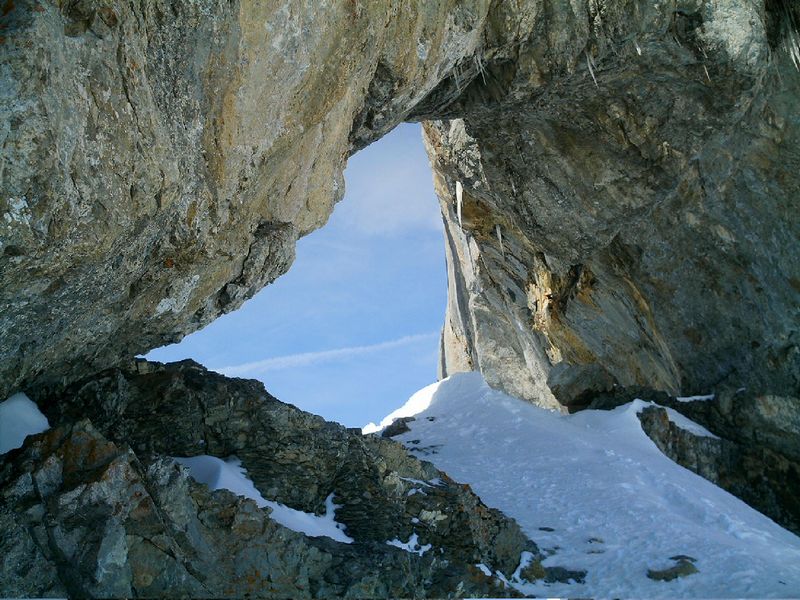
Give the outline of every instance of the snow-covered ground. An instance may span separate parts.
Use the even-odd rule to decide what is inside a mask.
[[[416,455],[430,461],[460,482],[469,483],[484,502],[515,518],[545,553],[552,553],[543,564],[587,571],[585,584],[519,585],[525,593],[549,596],[636,597],[798,597],[800,593],[800,539],[720,488],[669,460],[642,432],[636,413],[649,403],[638,401],[610,411],[586,411],[567,416],[547,411],[489,388],[478,373],[458,374],[418,392],[391,417],[416,416],[410,432],[396,437]],[[664,569],[675,565],[670,556],[691,555],[699,572],[670,582],[647,579],[647,569]],[[677,425],[702,433],[706,431],[683,417]],[[381,428],[370,423],[365,432]]]
[[[370,424],[364,431],[376,431],[398,417],[415,416],[410,432],[397,437],[416,455],[430,461],[459,481],[469,483],[486,503],[514,517],[548,557],[543,564],[588,571],[584,584],[516,584],[524,593],[548,596],[728,598],[737,597],[800,597],[800,539],[721,489],[667,459],[643,433],[636,415],[648,403],[639,400],[611,411],[586,411],[567,416],[549,412],[489,388],[479,374],[466,372],[424,388],[378,426]],[[176,459],[189,468],[193,477],[213,489],[226,488],[272,508],[271,517],[287,527],[310,536],[326,536],[345,543],[352,542],[335,519],[334,497],[327,497],[325,516],[314,516],[262,498],[237,460],[205,456]],[[20,446],[25,436],[48,429],[47,420],[27,397],[19,393],[0,404],[0,454]],[[646,578],[647,569],[667,569],[675,564],[669,557],[688,554],[700,572],[667,583]],[[387,543],[421,555],[430,548],[415,535],[407,541],[390,539]],[[675,424],[701,435],[712,434],[673,411],[667,411]]]

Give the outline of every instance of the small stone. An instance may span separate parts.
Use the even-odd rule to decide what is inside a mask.
[[[693,557],[687,555],[681,554],[677,554],[679,555],[672,556],[671,555],[670,560],[677,561],[687,560],[692,562],[696,562],[697,559]]]
[[[535,560],[519,572],[522,578],[531,582],[538,580],[543,579],[547,576],[547,572],[540,562]]]
[[[580,584],[585,582],[586,571],[582,570],[570,570],[563,567],[545,567],[546,575],[544,579],[546,583],[567,583],[574,582]]]
[[[681,559],[672,568],[661,570],[652,570],[648,569],[647,573],[647,577],[653,580],[660,581],[671,581],[677,578],[688,576],[699,572],[698,570],[690,560]]]
[[[416,420],[414,417],[403,417],[395,420],[388,426],[383,431],[381,435],[385,438],[392,438],[410,431],[409,425],[407,424]]]

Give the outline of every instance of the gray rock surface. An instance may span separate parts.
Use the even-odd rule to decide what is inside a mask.
[[[482,43],[490,0],[381,1],[189,0],[72,0],[62,2],[19,0],[3,4],[0,46],[0,138],[3,147],[0,182],[0,398],[16,391],[69,382],[183,337],[236,307],[290,267],[297,238],[323,225],[344,191],[342,172],[349,154],[391,129]]]
[[[698,436],[677,426],[669,420],[666,410],[658,407],[648,407],[639,414],[642,428],[664,454],[676,462],[727,490],[789,530],[800,535],[800,500],[797,495],[800,484],[800,457],[794,454],[782,452],[759,435],[753,436],[732,427],[728,416],[714,408],[714,402],[693,402],[698,407],[679,402],[665,402],[672,408],[688,416],[719,436],[731,436],[714,438]]]
[[[481,563],[510,577],[519,565],[522,551],[540,554],[515,523],[482,503],[472,492],[432,466],[408,455],[402,445],[377,436],[364,436],[275,400],[255,381],[227,379],[188,361],[166,365],[138,361],[131,370],[114,369],[75,386],[50,405],[49,418],[58,425],[0,458],[0,557],[0,596],[72,595],[77,597],[188,596],[209,597],[435,597],[516,595],[497,578],[484,576],[476,564]],[[336,518],[355,541],[348,545],[291,531],[269,518],[269,510],[223,490],[211,493],[168,457],[197,455],[238,456],[264,497],[307,512],[322,512],[327,495],[335,493]],[[413,533],[432,548],[420,556],[386,544],[389,539],[408,540]],[[535,560],[528,572],[546,578],[550,573]],[[72,421],[73,412],[92,418]]]
[[[800,122],[796,100],[800,95],[800,74],[786,49],[789,3],[700,1],[672,3],[597,2],[583,12],[565,4],[542,6],[543,24],[538,37],[520,46],[513,61],[484,59],[483,73],[446,109],[424,128],[446,225],[450,295],[442,345],[442,375],[477,367],[491,384],[545,406],[580,404],[582,393],[636,385],[684,395],[745,387],[751,394],[790,397],[796,414],[800,385],[800,255],[800,212],[796,211],[800,188]],[[457,185],[462,187],[461,223],[458,219]]]

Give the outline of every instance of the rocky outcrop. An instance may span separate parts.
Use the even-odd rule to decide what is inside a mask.
[[[793,447],[789,449],[790,453],[781,452],[758,436],[751,436],[740,431],[728,438],[699,436],[674,425],[663,408],[648,407],[638,415],[643,429],[663,453],[678,463],[727,490],[793,532],[800,534],[800,502],[796,493],[800,486],[800,458]],[[730,420],[723,418],[710,402],[698,402],[702,407],[685,406],[685,403],[670,403],[675,410],[692,415],[694,420],[708,425],[712,431],[730,434]],[[795,427],[793,434],[799,433]]]
[[[498,578],[484,575],[478,564],[511,578],[525,551],[538,558],[537,547],[524,537],[515,523],[483,505],[472,492],[432,466],[408,455],[401,445],[384,438],[363,435],[276,401],[255,381],[227,379],[188,361],[169,365],[139,361],[132,370],[115,369],[76,385],[48,407],[52,430],[28,439],[24,447],[0,458],[0,523],[0,593],[5,596],[73,595],[83,597],[175,596],[228,597],[427,597],[514,595]],[[263,497],[308,512],[322,512],[327,495],[335,494],[337,518],[355,543],[345,544],[292,532],[268,517],[270,511],[224,490],[209,492],[168,457],[197,455],[238,456]],[[415,533],[420,546],[431,545],[428,551],[417,555],[386,544],[390,540],[408,540]],[[534,560],[541,578],[551,575]],[[75,413],[92,419],[71,420]]]
[[[754,397],[741,390],[710,396],[675,398],[664,392],[638,387],[618,388],[583,399],[588,402],[579,408],[610,410],[637,399],[652,401],[659,405],[647,408],[638,415],[644,431],[664,454],[676,462],[728,491],[791,531],[800,534],[800,505],[796,492],[800,483],[800,451],[797,444],[800,428],[796,405],[791,399],[769,396]],[[706,429],[713,437],[696,435],[673,423],[664,407],[674,410]]]
[[[671,581],[677,578],[684,577],[698,573],[698,569],[693,565],[696,559],[686,556],[677,556],[671,558],[676,564],[668,569],[658,570],[648,570],[647,577],[657,581]]]
[[[655,410],[643,417],[644,428],[666,455],[721,486],[793,531],[798,531],[800,348],[797,329],[800,301],[800,221],[794,204],[800,195],[800,122],[793,98],[800,96],[798,65],[787,45],[797,38],[797,11],[786,3],[695,2],[664,14],[650,6],[627,13],[621,5],[607,5],[591,21],[574,14],[560,16],[582,23],[582,36],[552,39],[550,48],[567,49],[574,62],[561,63],[564,53],[523,50],[513,64],[487,62],[484,73],[447,111],[448,119],[427,123],[425,133],[445,222],[449,289],[448,310],[442,336],[440,375],[478,368],[492,385],[546,407],[572,411],[603,405],[602,398],[654,399],[684,413],[723,439],[699,438],[674,426]],[[670,395],[717,393],[715,402],[677,403]],[[522,83],[536,79],[543,84],[533,92]]]

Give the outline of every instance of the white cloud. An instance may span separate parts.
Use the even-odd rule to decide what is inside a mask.
[[[212,369],[227,376],[253,375],[266,372],[307,366],[324,362],[331,362],[349,359],[360,355],[371,354],[382,351],[429,340],[439,336],[439,332],[430,332],[430,333],[411,335],[392,340],[370,345],[354,346],[321,351],[301,353],[275,357],[253,362]]]

